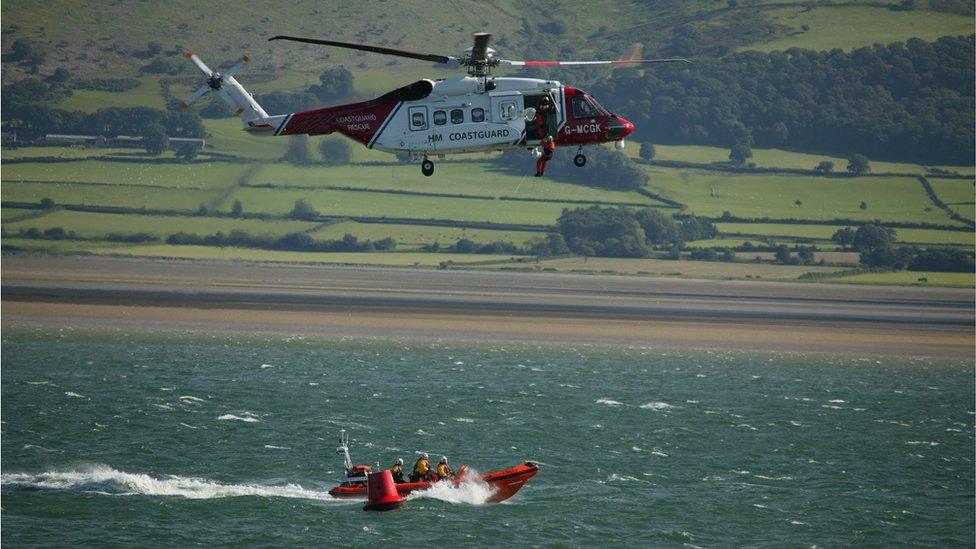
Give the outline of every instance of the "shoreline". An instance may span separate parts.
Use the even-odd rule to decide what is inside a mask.
[[[619,345],[667,349],[738,350],[973,359],[975,350],[973,292],[966,290],[872,287],[852,289],[827,285],[582,276],[362,268],[270,266],[207,262],[203,264],[97,258],[6,258],[3,271],[2,326],[36,326],[208,332],[297,334],[326,338],[403,338],[424,340],[521,342],[525,343]]]
[[[487,317],[480,315],[361,313],[356,314],[289,311],[261,311],[259,320],[252,309],[219,309],[24,302],[3,302],[3,324],[4,328],[43,327],[78,330],[149,331],[175,333],[278,334],[327,339],[402,339],[424,341],[481,342],[505,342],[526,344],[620,346],[655,348],[673,350],[788,352],[840,355],[969,359],[973,357],[971,337],[952,331],[837,327],[745,324],[731,326],[726,323],[573,319]]]

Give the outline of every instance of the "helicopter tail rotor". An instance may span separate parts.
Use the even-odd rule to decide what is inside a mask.
[[[250,61],[249,57],[244,56],[223,74],[210,69],[194,52],[188,51],[186,55],[207,77],[206,82],[181,104],[183,108],[187,108],[210,91],[216,92],[234,112],[236,116],[242,116],[246,126],[251,125],[256,121],[268,119],[268,115],[253,98],[233,76]]]

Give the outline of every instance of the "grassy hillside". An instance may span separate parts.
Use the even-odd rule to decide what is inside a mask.
[[[586,2],[491,0],[453,0],[434,9],[428,2],[372,0],[324,3],[308,0],[281,3],[261,1],[233,5],[175,0],[162,9],[151,1],[129,2],[62,0],[54,2],[4,2],[0,8],[3,24],[2,49],[7,52],[14,40],[28,40],[47,55],[39,72],[48,75],[58,66],[85,77],[133,77],[148,61],[147,42],[162,45],[161,57],[183,65],[182,75],[192,75],[190,66],[179,56],[186,47],[198,51],[211,66],[224,67],[245,52],[255,60],[249,74],[262,76],[272,89],[304,87],[326,68],[338,65],[367,69],[363,76],[363,90],[387,89],[400,68],[404,79],[414,78],[419,71],[429,74],[428,63],[329,48],[266,42],[274,34],[321,37],[454,55],[470,45],[470,33],[489,29],[495,36],[495,47],[508,58],[543,58],[564,50],[583,60],[667,49],[680,27],[695,29],[705,46],[769,50],[803,46],[817,49],[850,48],[917,37],[926,39],[973,32],[970,15],[932,11],[923,0],[915,11],[897,12],[873,2],[820,6],[806,2],[772,2],[741,0],[733,10],[722,0],[670,0],[651,2],[619,2],[608,0]],[[5,81],[28,74],[27,67],[5,66]],[[545,24],[557,21],[559,28],[545,33]],[[258,78],[252,91],[265,91]],[[880,3],[895,6],[900,2],[891,0]]]

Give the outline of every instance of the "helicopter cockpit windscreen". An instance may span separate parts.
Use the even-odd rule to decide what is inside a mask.
[[[603,115],[609,114],[609,112],[593,98],[584,92],[577,92],[573,97],[571,102],[573,117],[578,119],[583,118],[594,118]]]

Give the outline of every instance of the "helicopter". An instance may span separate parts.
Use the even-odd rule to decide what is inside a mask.
[[[586,165],[583,146],[611,142],[619,149],[624,149],[624,139],[634,131],[634,124],[607,110],[588,92],[553,80],[513,77],[492,77],[491,69],[498,66],[534,67],[584,65],[609,65],[689,62],[681,58],[583,61],[518,61],[499,58],[489,46],[491,33],[473,33],[473,45],[456,57],[329,40],[278,35],[268,39],[344,48],[427,61],[467,70],[467,76],[442,79],[422,79],[370,100],[280,115],[269,115],[233,76],[251,60],[245,55],[224,74],[211,70],[192,50],[185,54],[207,77],[207,81],[182,104],[185,109],[209,92],[216,92],[242,120],[244,130],[256,136],[325,135],[337,132],[369,148],[391,153],[410,160],[422,159],[421,170],[426,177],[435,173],[431,157],[440,158],[451,154],[528,149],[538,159],[542,139],[552,135],[557,146],[578,146],[573,162],[578,168]]]

